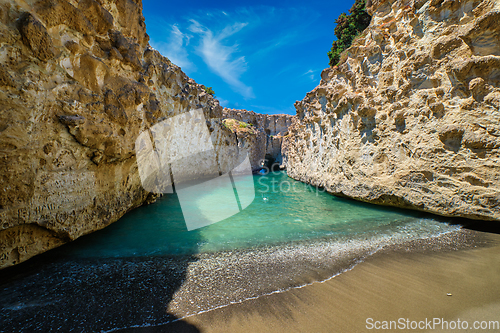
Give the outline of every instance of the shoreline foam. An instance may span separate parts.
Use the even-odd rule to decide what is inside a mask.
[[[176,323],[149,328],[126,329],[121,332],[192,331],[196,328],[204,332],[354,332],[367,331],[365,320],[370,316],[377,320],[397,320],[401,318],[420,320],[437,317],[451,321],[459,318],[463,320],[498,320],[500,282],[497,277],[500,272],[500,236],[467,230],[462,230],[459,242],[449,242],[450,247],[443,248],[443,243],[437,242],[426,248],[419,247],[426,241],[417,240],[410,246],[396,246],[379,251],[351,269],[325,281],[256,298],[178,319]],[[449,235],[451,240],[458,235]]]
[[[214,254],[209,253],[201,254],[196,257],[162,258],[116,258],[93,260],[64,261],[46,265],[36,273],[1,285],[2,306],[5,317],[0,321],[8,327],[28,330],[35,327],[52,329],[78,327],[83,331],[112,331],[134,329],[161,329],[166,325],[180,325],[201,316],[211,316],[216,313],[273,297],[284,298],[279,306],[288,308],[287,295],[292,294],[297,290],[307,290],[319,284],[328,283],[351,272],[375,257],[384,257],[393,253],[420,252],[426,254],[450,252],[459,249],[467,249],[489,245],[481,233],[460,229],[431,238],[399,242],[388,246],[355,249],[349,244],[344,244],[348,255],[327,258],[329,250],[339,248],[335,244],[319,241],[312,244],[290,244],[279,247],[274,246],[258,250],[232,251]],[[77,290],[80,296],[78,300],[67,299]],[[31,304],[43,304],[43,306],[27,306]],[[369,239],[365,245],[373,244]]]

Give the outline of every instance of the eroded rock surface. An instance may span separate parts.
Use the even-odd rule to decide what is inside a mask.
[[[374,203],[418,209],[449,216],[458,216],[477,219],[500,220],[500,27],[500,2],[492,0],[443,1],[439,0],[373,0],[369,9],[373,18],[371,24],[347,52],[347,60],[337,67],[323,70],[321,83],[301,101],[296,103],[297,117],[284,144],[288,174],[293,178],[325,188],[332,193]]]
[[[149,46],[140,0],[47,0],[35,1],[7,0],[0,3],[0,258],[0,268],[18,263],[49,249],[106,226],[118,219],[129,210],[155,198],[142,188],[135,157],[134,144],[138,135],[164,119],[195,109],[203,109],[220,167],[219,172],[228,172],[239,155],[235,135],[222,124],[222,107],[198,84],[188,77],[176,66]],[[194,164],[185,168],[186,175],[203,177]]]
[[[241,152],[246,151],[249,155],[253,170],[261,169],[263,160],[267,161],[268,166],[272,166],[272,164],[281,165],[283,161],[282,154],[282,144],[284,136],[288,134],[288,127],[292,124],[292,120],[295,116],[283,114],[268,115],[266,114],[260,114],[242,109],[234,109],[224,108],[223,113],[223,117],[237,120],[245,123],[251,125],[251,131],[242,126],[239,130],[234,131],[237,137],[238,142],[238,146]]]

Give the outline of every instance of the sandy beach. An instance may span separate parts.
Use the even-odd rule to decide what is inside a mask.
[[[458,324],[462,332],[499,332],[488,321],[500,321],[500,236],[496,234],[472,231],[485,245],[465,250],[427,251],[423,253],[400,250],[382,251],[352,269],[330,280],[283,292],[261,297],[189,317],[175,323],[160,327],[131,330],[149,332],[211,332],[351,332],[380,331],[385,322],[395,321],[392,331],[401,331],[402,324],[411,331],[426,331],[455,332]],[[488,329],[473,330],[474,321],[480,321],[476,325],[490,325]],[[443,321],[448,321],[448,331],[446,325]]]

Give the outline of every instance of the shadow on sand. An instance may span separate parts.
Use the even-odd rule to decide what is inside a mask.
[[[84,238],[99,237],[103,236],[88,235],[77,241],[33,258],[17,266],[2,270],[0,278],[0,331],[11,332],[50,332],[55,331],[70,332],[102,332],[127,330],[133,328],[144,327],[143,331],[154,332],[156,326],[175,321],[169,332],[200,332],[197,328],[181,320],[167,311],[168,304],[185,279],[188,265],[196,259],[197,247],[193,246],[180,255],[115,258],[98,257],[92,258],[80,258],[70,255],[75,248],[81,249],[89,244]],[[196,231],[192,231],[191,237],[198,237]],[[149,207],[141,207],[144,214]],[[189,244],[199,243],[195,241]]]

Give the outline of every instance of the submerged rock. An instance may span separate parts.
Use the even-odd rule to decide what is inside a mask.
[[[296,103],[297,116],[284,142],[284,148],[288,173],[292,178],[325,188],[332,193],[374,203],[423,210],[442,215],[500,221],[500,24],[500,2],[491,0],[442,1],[438,0],[411,1],[373,0],[369,12],[373,17],[370,25],[347,51],[346,60],[338,66],[323,70],[321,83],[301,101]]]

